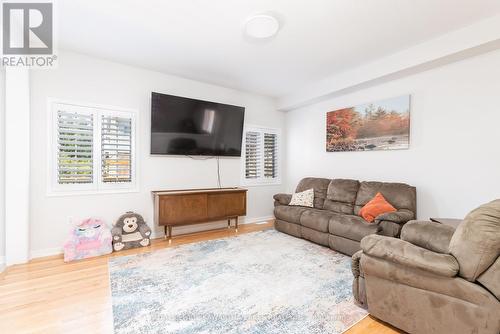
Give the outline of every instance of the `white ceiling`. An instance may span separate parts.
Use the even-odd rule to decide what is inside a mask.
[[[494,0],[144,0],[61,0],[56,3],[57,28],[59,48],[78,52],[197,80],[276,97],[295,92],[313,82],[374,60],[500,13],[500,1]],[[282,23],[282,29],[274,39],[265,43],[248,42],[242,34],[242,24],[248,16],[264,12],[275,13]]]

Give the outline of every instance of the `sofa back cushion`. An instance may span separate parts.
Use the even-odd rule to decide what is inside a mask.
[[[360,185],[355,202],[354,210],[354,214],[359,215],[360,209],[376,196],[375,195],[379,192],[398,210],[405,209],[410,211],[416,214],[416,188],[402,183],[389,183],[385,182],[363,181]]]
[[[450,242],[449,251],[457,260],[460,266],[459,275],[464,278],[470,281],[474,281],[489,267],[493,264],[500,254],[500,198],[489,203],[485,204],[470,212],[460,224],[457,228]]]
[[[324,202],[324,209],[339,213],[348,214],[352,215],[354,212],[354,206],[356,198],[360,183],[356,180],[346,179],[332,179],[328,186],[326,198]]]
[[[316,208],[323,209],[323,206],[326,196],[327,189],[331,179],[319,178],[309,177],[301,180],[297,186],[295,193],[302,192],[309,189],[314,189],[314,207]]]

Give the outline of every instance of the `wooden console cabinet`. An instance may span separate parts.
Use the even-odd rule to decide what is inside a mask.
[[[164,226],[165,232],[165,238],[171,239],[173,226],[189,225],[222,220],[228,220],[228,229],[231,225],[231,219],[235,219],[235,228],[238,229],[238,217],[246,215],[246,195],[247,189],[239,188],[212,188],[210,189],[172,190],[166,191],[153,191],[154,201],[154,211],[155,223],[160,226]]]

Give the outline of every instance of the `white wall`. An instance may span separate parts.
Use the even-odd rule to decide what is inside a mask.
[[[288,191],[293,191],[298,181],[304,176],[317,176],[331,178],[353,178],[363,180],[395,181],[408,183],[417,187],[418,216],[424,220],[431,216],[450,217],[462,217],[469,211],[481,203],[500,197],[500,93],[500,51],[495,51],[402,79],[334,98],[289,112],[286,117],[287,144],[286,159],[286,186]],[[337,109],[400,95],[408,93],[412,94],[411,111],[411,142],[409,150],[393,151],[326,153],[325,148],[326,112]]]
[[[32,256],[41,256],[58,252],[67,234],[69,216],[78,219],[89,216],[101,217],[110,224],[123,212],[133,210],[141,213],[149,224],[153,227],[153,207],[151,190],[213,187],[217,185],[216,160],[198,161],[183,157],[153,157],[149,155],[150,95],[152,91],[239,105],[246,107],[245,122],[253,124],[282,128],[285,114],[276,110],[274,101],[269,98],[202,83],[67,52],[60,53],[58,69],[53,70],[34,70],[31,75],[31,125],[31,244]],[[138,178],[140,191],[136,193],[101,195],[46,197],[48,148],[47,143],[47,101],[48,97],[74,101],[115,106],[139,110],[137,139],[139,170]],[[272,216],[273,200],[271,195],[282,190],[282,185],[253,187],[249,189],[246,221]],[[240,158],[227,158],[221,160],[222,186],[236,186],[240,184]]]
[[[5,247],[5,185],[4,181],[5,165],[5,158],[4,160],[5,152],[5,94],[4,96],[5,88],[5,73],[4,69],[0,69],[0,271],[3,270],[4,265]]]
[[[30,94],[30,82],[29,69],[21,67],[10,67],[5,70],[5,140],[5,183],[5,259],[6,265],[10,265],[27,262],[29,258],[30,212],[29,208],[30,186]]]

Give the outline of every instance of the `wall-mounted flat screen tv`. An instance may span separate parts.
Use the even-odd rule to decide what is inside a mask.
[[[151,105],[151,155],[192,155],[215,156],[241,156],[241,149],[245,107],[236,106],[152,92]]]

